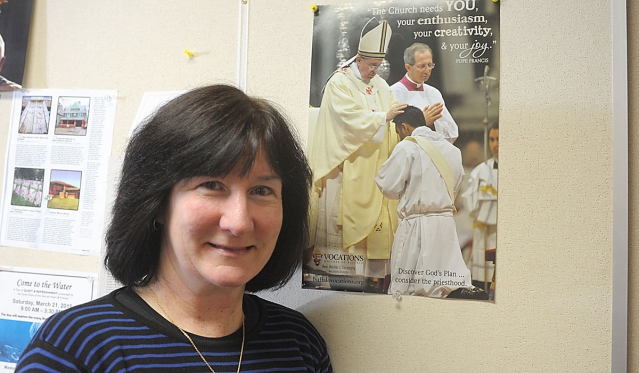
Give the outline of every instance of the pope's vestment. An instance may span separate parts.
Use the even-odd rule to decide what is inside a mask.
[[[326,84],[310,151],[310,161],[313,172],[313,181],[311,221],[312,242],[315,255],[331,253],[331,257],[324,255],[324,259],[340,259],[336,261],[323,260],[318,269],[337,275],[360,275],[372,277],[384,277],[388,272],[388,262],[397,220],[394,203],[383,197],[374,180],[376,173],[389,156],[398,139],[393,124],[386,122],[386,113],[396,102],[387,83],[377,75],[367,83],[361,79],[355,63],[335,72]]]
[[[446,106],[441,92],[436,88],[424,83],[420,85],[414,83],[405,75],[402,79],[391,86],[391,90],[394,96],[399,102],[408,104],[416,107],[422,110],[426,107],[439,103],[443,103],[442,117],[436,120],[434,124],[436,132],[441,133],[446,139],[452,143],[458,138],[458,127]]]
[[[463,260],[453,217],[453,202],[441,174],[429,155],[417,143],[405,140],[396,146],[391,156],[381,168],[376,178],[376,182],[386,197],[399,200],[398,210],[399,223],[392,250],[390,295],[395,293],[436,297],[445,297],[452,291],[460,287],[469,287],[471,283],[470,271]],[[440,134],[422,125],[413,131],[412,136],[427,139],[441,154],[452,171],[451,183],[455,194],[459,191],[464,173],[459,149],[452,145]]]
[[[470,174],[468,182],[468,188],[463,195],[464,201],[464,205],[468,207],[471,216],[474,220],[473,229],[473,244],[471,260],[471,265],[472,279],[478,281],[484,281],[491,282],[493,277],[494,263],[485,261],[485,250],[489,249],[496,248],[497,224],[497,207],[498,191],[497,193],[498,170],[496,167],[494,158],[491,158],[486,161],[479,164]]]

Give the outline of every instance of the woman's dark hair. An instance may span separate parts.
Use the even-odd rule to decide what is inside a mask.
[[[235,87],[224,85],[213,85],[192,90],[174,99],[159,109],[157,113],[135,132],[127,146],[110,223],[106,235],[106,248],[105,265],[115,278],[124,285],[139,286],[149,283],[158,270],[161,235],[161,230],[154,229],[154,219],[162,215],[173,187],[178,181],[197,176],[224,177],[241,165],[240,172],[246,174],[250,171],[259,147],[265,151],[269,165],[281,179],[283,216],[282,226],[273,254],[260,273],[247,283],[246,290],[252,292],[283,286],[295,273],[309,240],[308,221],[308,209],[311,172],[302,148],[290,122],[274,104],[263,99],[250,97]]]

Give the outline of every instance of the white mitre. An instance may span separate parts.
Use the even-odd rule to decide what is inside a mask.
[[[392,33],[390,26],[386,20],[382,20],[378,25],[365,34],[364,31],[369,24],[374,20],[377,22],[376,18],[371,18],[362,29],[358,50],[358,54],[363,57],[370,58],[384,58],[386,54]]]
[[[388,48],[392,33],[391,27],[386,20],[379,22],[377,20],[377,19],[373,17],[365,24],[361,31],[358,49],[358,55],[359,55],[365,58],[384,58]],[[364,32],[368,25],[373,21],[378,22],[379,23],[377,26],[365,33]],[[350,65],[355,61],[356,56],[353,57],[340,66],[345,67]]]

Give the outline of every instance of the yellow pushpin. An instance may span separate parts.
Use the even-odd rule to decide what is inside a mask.
[[[491,0],[495,3],[496,3],[500,0]]]
[[[317,5],[313,4],[310,4],[309,7],[314,13],[317,13],[319,9]]]
[[[190,58],[194,57],[194,53],[190,51],[187,49],[184,50],[184,54],[185,54]]]

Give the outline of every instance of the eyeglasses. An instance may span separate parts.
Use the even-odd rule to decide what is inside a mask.
[[[370,65],[367,63],[365,58],[361,58],[361,61],[365,64],[366,64],[369,69],[374,70],[378,70],[381,64],[372,64]]]
[[[417,69],[420,70],[425,70],[427,68],[432,70],[435,66],[435,63],[428,63],[430,64],[422,65],[411,65],[413,66]]]

